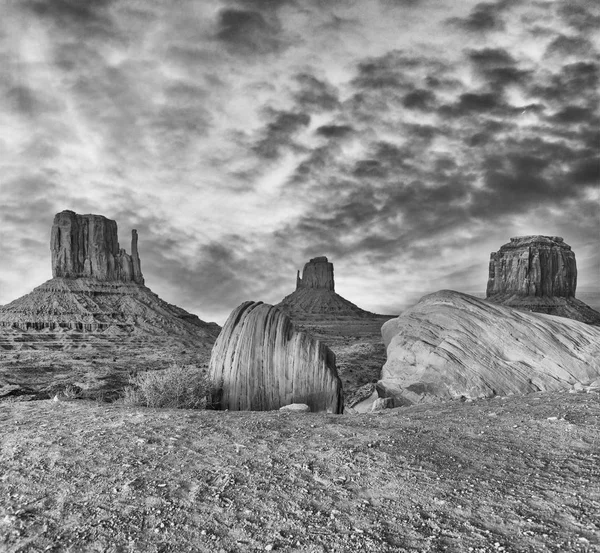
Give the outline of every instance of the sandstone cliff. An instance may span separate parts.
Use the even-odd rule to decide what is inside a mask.
[[[577,283],[577,269],[575,255],[570,246],[564,243],[563,238],[554,236],[525,236],[511,239],[510,243],[503,245],[498,252],[493,252],[490,257],[489,274],[486,296],[489,301],[525,310],[561,316],[592,324],[600,324],[600,313],[575,298]]]
[[[600,377],[600,329],[569,319],[535,313],[527,313],[507,307],[493,304],[461,293],[445,290],[426,296],[399,317],[383,324],[382,334],[387,350],[387,359],[377,386],[380,397],[393,397],[398,405],[465,397],[484,397],[540,391],[565,389],[578,382],[585,384]]]
[[[336,371],[334,354],[322,343],[306,333],[297,331],[287,316],[278,308],[259,302],[245,302],[233,311],[224,326],[213,348],[210,363],[210,378],[214,391],[212,401],[222,409],[237,410],[272,410],[294,403],[306,403],[313,412],[326,411],[340,414],[343,410],[342,385]]]
[[[132,231],[131,256],[119,247],[116,222],[99,215],[80,215],[68,210],[56,214],[51,231],[51,260],[53,277],[75,278],[80,277],[90,277],[100,281],[116,281],[144,283],[139,256],[137,250],[137,230]]]
[[[539,236],[512,237],[510,243],[503,245],[498,252],[493,252],[490,257],[489,277],[486,295],[490,297],[498,295],[517,295],[537,297],[574,297],[577,283],[577,271],[574,253],[561,237]]]

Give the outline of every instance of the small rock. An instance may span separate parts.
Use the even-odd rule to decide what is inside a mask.
[[[377,398],[373,403],[371,409],[371,411],[379,411],[384,409],[393,408],[394,404],[394,402],[393,398]]]
[[[283,411],[304,412],[310,412],[310,408],[308,405],[301,403],[292,403],[294,404],[285,405],[278,410]]]

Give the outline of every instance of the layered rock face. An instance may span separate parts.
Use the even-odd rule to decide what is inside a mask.
[[[413,307],[383,325],[382,334],[387,350],[387,361],[384,366],[377,387],[380,397],[393,397],[396,405],[403,405],[463,397],[473,398],[569,388],[577,382],[586,384],[600,377],[600,329],[569,319],[522,311],[498,305],[453,291],[441,291],[424,297]]]
[[[210,378],[213,389],[212,401],[222,409],[237,410],[273,410],[294,403],[303,403],[309,406],[312,412],[324,412],[341,413],[343,409],[342,383],[337,374],[334,355],[328,347],[308,334],[296,330],[290,320],[280,309],[260,302],[245,302],[233,311],[224,326],[213,348],[209,368]]]
[[[498,252],[493,252],[490,257],[489,276],[486,293],[487,297],[513,295],[540,297],[574,297],[577,283],[577,269],[574,253],[561,237],[551,236],[524,236],[511,239],[510,243],[503,245]]]
[[[321,289],[334,291],[334,281],[333,264],[328,261],[327,257],[323,256],[311,259],[304,267],[301,278],[298,270],[297,279],[297,284],[296,289],[306,288],[313,289]]]
[[[511,239],[510,243],[503,245],[498,252],[493,252],[490,257],[489,272],[486,296],[489,301],[521,309],[566,317],[592,324],[600,324],[600,313],[575,298],[577,282],[577,269],[575,255],[570,246],[564,243],[563,238],[554,236],[524,236]]]
[[[63,277],[67,278],[90,277],[100,281],[115,281],[144,283],[137,247],[137,230],[132,230],[131,256],[119,247],[116,222],[99,215],[79,215],[69,210],[56,214],[51,232],[51,252],[52,274],[55,278]]]

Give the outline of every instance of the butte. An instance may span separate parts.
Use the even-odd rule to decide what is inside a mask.
[[[197,364],[207,364],[220,327],[214,323],[207,323],[190,313],[161,299],[145,285],[138,249],[138,236],[136,230],[132,231],[130,254],[119,246],[116,222],[100,215],[79,215],[69,210],[55,215],[50,238],[52,278],[26,295],[0,307],[0,344],[3,354],[0,364],[0,398],[6,395],[36,397],[44,397],[44,390],[69,383],[91,393],[114,395],[127,381],[128,375],[139,370],[167,367],[174,360]]]
[[[326,256],[312,258],[305,265],[301,275],[299,270],[296,279],[296,290],[284,298],[277,306],[287,314],[297,328],[310,333],[328,346],[335,354],[338,374],[343,383],[346,406],[351,407],[374,393],[374,387],[386,358],[385,349],[381,337],[381,326],[394,315],[379,315],[364,310],[335,292],[334,266]]]

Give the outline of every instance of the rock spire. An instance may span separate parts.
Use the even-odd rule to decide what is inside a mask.
[[[138,239],[137,230],[132,230],[131,255],[119,247],[116,222],[103,216],[90,214],[82,215],[66,210],[55,216],[51,232],[51,252],[52,274],[54,278],[92,278],[99,281],[112,281],[144,283],[137,245]]]
[[[302,288],[319,289],[334,291],[334,282],[333,263],[329,262],[326,256],[322,256],[311,259],[304,267],[301,278],[298,270],[297,278],[296,291]]]

